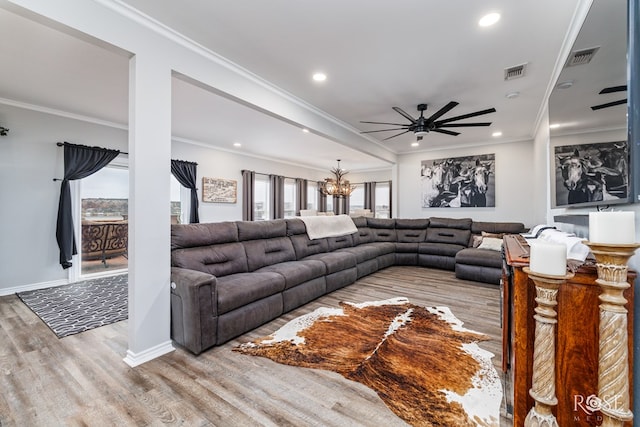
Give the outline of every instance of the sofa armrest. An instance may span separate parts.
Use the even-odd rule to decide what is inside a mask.
[[[213,275],[194,270],[172,267],[171,272],[171,336],[179,344],[196,354],[216,344],[217,334],[217,279]]]

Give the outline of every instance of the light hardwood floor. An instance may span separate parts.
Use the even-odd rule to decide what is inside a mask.
[[[405,424],[388,409],[373,391],[331,372],[279,365],[267,359],[243,355],[231,350],[237,344],[269,334],[291,319],[322,306],[337,306],[340,301],[360,302],[406,296],[412,303],[428,306],[447,305],[467,328],[490,335],[491,340],[480,343],[481,347],[495,354],[494,364],[500,374],[501,352],[500,289],[496,286],[458,280],[452,272],[414,267],[391,267],[364,278],[354,284],[318,299],[224,345],[212,349],[196,357],[180,348],[173,352],[135,368],[130,368],[122,361],[127,349],[127,325],[125,321],[61,339],[57,338],[16,296],[0,297],[0,426],[251,426],[393,426]],[[501,424],[510,427],[511,421],[503,417]]]

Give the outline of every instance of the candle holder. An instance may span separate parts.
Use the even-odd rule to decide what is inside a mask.
[[[522,269],[536,285],[536,304],[534,318],[536,322],[533,358],[532,386],[528,393],[536,402],[525,418],[524,427],[538,426],[557,427],[558,423],[552,412],[553,407],[558,403],[555,391],[555,333],[557,321],[557,295],[560,285],[573,277],[574,273],[568,273],[563,276],[550,275],[532,271],[527,266]]]
[[[600,403],[600,408],[603,418],[602,426],[623,426],[624,423],[633,419],[633,414],[630,410],[629,378],[628,330],[627,325],[628,310],[624,307],[627,302],[622,293],[631,286],[627,281],[628,261],[640,244],[611,244],[586,241],[596,259],[596,265],[598,278],[595,282],[601,287],[600,303],[598,385],[598,396]]]

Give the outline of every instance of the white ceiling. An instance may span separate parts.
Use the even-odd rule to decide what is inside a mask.
[[[446,2],[410,0],[394,3],[370,0],[327,0],[315,3],[278,0],[262,1],[232,1],[190,0],[186,1],[124,0],[129,5],[350,126],[362,131],[381,129],[385,126],[362,124],[361,120],[403,123],[404,119],[391,109],[395,105],[417,117],[416,104],[427,103],[431,114],[451,100],[461,103],[443,118],[495,107],[497,112],[466,121],[492,121],[491,127],[461,128],[459,137],[429,133],[416,149],[409,145],[416,139],[411,133],[385,141],[379,141],[398,132],[370,133],[370,144],[378,144],[395,153],[479,145],[490,143],[532,139],[558,64],[564,60],[559,56],[579,0],[514,2],[509,0]],[[0,8],[0,29],[12,37],[0,37],[0,102],[18,105],[25,103],[81,115],[127,127],[128,57]],[[173,86],[173,136],[178,140],[191,141],[321,169],[335,166],[335,158],[342,158],[342,166],[355,171],[389,167],[389,163],[356,150],[312,134],[303,134],[299,128],[176,77]],[[526,76],[505,82],[504,68],[527,62]],[[494,27],[482,28],[476,24],[481,15],[498,10],[503,17]],[[321,85],[310,80],[312,72],[323,70],[329,77]],[[510,100],[504,95],[519,91],[519,96]],[[500,139],[490,136],[495,131],[502,131]],[[233,148],[233,142],[242,142],[242,148]]]

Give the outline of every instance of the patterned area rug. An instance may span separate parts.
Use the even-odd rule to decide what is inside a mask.
[[[390,300],[369,302],[360,304],[341,303],[341,308],[321,308],[291,321],[270,336],[233,348],[241,353],[266,357],[283,364],[330,370],[363,384],[374,390],[391,410],[409,424],[416,426],[498,426],[502,396],[502,385],[498,374],[491,361],[493,354],[480,348],[476,343],[489,337],[462,327],[463,323],[454,316],[448,307],[423,307],[412,304],[405,298],[395,298]]]
[[[31,291],[17,293],[18,297],[60,338],[75,334],[123,320],[128,319],[128,274],[122,274],[115,276],[93,279],[66,285]]]

